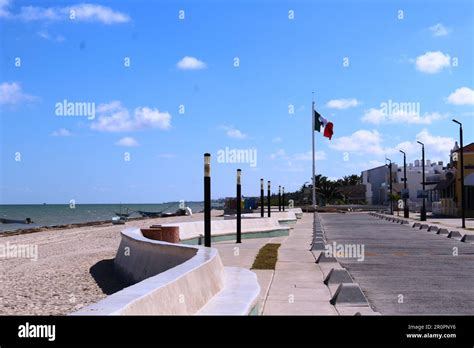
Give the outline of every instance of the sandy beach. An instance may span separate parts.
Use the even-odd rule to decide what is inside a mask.
[[[121,239],[120,230],[132,226],[147,227],[153,224],[161,224],[171,222],[203,220],[203,214],[199,213],[192,216],[184,216],[130,221],[125,225],[113,225],[91,226],[65,229],[45,230],[40,232],[7,236],[0,236],[0,244],[37,246],[38,256],[37,260],[13,257],[7,258],[0,258],[0,315],[64,315],[96,302],[123,287],[113,276],[113,261]],[[215,219],[223,212],[218,210],[211,212]]]

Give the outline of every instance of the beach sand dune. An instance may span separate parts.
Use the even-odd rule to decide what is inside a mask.
[[[203,219],[203,213],[186,216],[131,221],[124,225],[90,226],[66,229],[48,230],[35,233],[23,234],[0,237],[0,245],[27,245],[34,248],[37,246],[37,260],[15,257],[0,258],[0,315],[64,315],[96,302],[124,286],[113,276],[113,261],[121,239],[120,230],[132,226],[147,227],[153,224],[159,224],[182,221],[194,221]],[[222,211],[211,211],[214,217],[222,215]]]

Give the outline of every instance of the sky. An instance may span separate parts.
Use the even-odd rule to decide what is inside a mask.
[[[274,191],[279,184],[292,192],[311,180],[311,114],[313,91],[316,110],[335,126],[331,140],[316,132],[316,172],[335,179],[384,164],[386,156],[396,163],[402,163],[401,149],[406,151],[409,163],[421,157],[420,141],[425,143],[427,160],[448,162],[450,150],[459,136],[459,127],[450,120],[455,118],[464,124],[464,144],[474,142],[474,3],[470,1],[262,1],[118,1],[28,1],[0,0],[0,204],[80,203],[151,203],[178,200],[203,200],[203,154],[211,153],[212,198],[235,196],[236,168],[242,168],[242,195],[259,195],[259,178],[271,180]],[[244,154],[238,164],[233,157],[223,156],[224,151]]]

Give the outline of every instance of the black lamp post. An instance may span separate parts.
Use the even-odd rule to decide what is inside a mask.
[[[278,201],[279,211],[281,211],[282,202],[281,201],[281,185],[279,185],[278,197]]]
[[[404,160],[404,188],[405,196],[407,193],[407,186],[406,167],[406,154],[404,151],[400,150],[399,150],[402,154],[403,152]],[[407,202],[407,197],[403,198],[404,204],[404,218],[409,218],[409,210]]]
[[[268,217],[271,217],[271,200],[270,202],[271,196],[271,181],[268,181],[268,185],[267,190],[268,188],[267,195],[267,201]]]
[[[425,156],[424,143],[417,141],[421,146],[422,144],[422,182],[423,198],[422,206],[420,214],[420,221],[426,221],[426,214],[425,195]]]
[[[264,216],[264,180],[262,177],[260,180],[260,199],[261,215],[262,219]]]
[[[462,228],[466,228],[465,223],[465,201],[464,194],[465,190],[464,183],[464,166],[463,145],[463,134],[462,123],[454,119],[452,121],[456,123],[460,126],[460,163],[461,171],[460,169],[461,175],[461,212],[462,224]]]
[[[211,156],[209,153],[205,153],[204,156],[204,243],[206,247],[211,247],[211,181],[210,172]]]
[[[236,211],[236,223],[237,221],[236,228],[236,243],[241,243],[241,205],[242,201],[241,188],[241,169],[237,169],[237,176],[236,197],[236,204],[237,202]]]
[[[282,209],[284,213],[285,210],[285,187],[282,187]]]
[[[386,158],[387,161],[389,161],[389,166],[388,164],[389,172],[389,177],[390,185],[389,183],[390,195],[390,199],[389,197],[390,203],[390,214],[393,215],[393,202],[392,197],[393,199],[392,181],[392,162],[390,159]]]

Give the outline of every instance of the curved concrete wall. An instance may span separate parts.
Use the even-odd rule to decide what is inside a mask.
[[[252,234],[256,236],[263,233],[262,237],[267,236],[272,236],[271,233],[274,232],[274,236],[279,235],[288,235],[290,228],[286,226],[281,226],[277,218],[258,218],[253,219],[242,219],[241,224],[243,239],[245,234]],[[193,222],[189,222],[166,224],[162,226],[179,226],[180,239],[183,241],[194,241],[204,234],[204,221],[195,221]],[[211,232],[213,239],[214,239],[228,235],[232,237],[236,235],[236,221],[235,220],[215,220],[211,221]]]
[[[140,230],[136,228],[131,228],[123,231],[121,243],[118,249],[114,262],[115,270],[125,279],[129,282],[137,283],[145,279],[168,270],[190,259],[197,254],[197,248],[184,248],[179,245],[164,242],[160,243],[151,243],[149,239],[144,237]]]
[[[179,314],[184,315],[195,314],[202,308],[217,294],[224,288],[225,278],[225,271],[217,250],[212,248],[205,248],[174,244],[146,239],[138,228],[122,231],[122,242],[117,254],[116,263],[118,270],[129,279],[140,282],[118,292],[95,304],[84,308],[73,315],[166,315]]]
[[[276,219],[281,224],[295,223],[297,222],[297,218],[295,213],[290,211],[285,211],[287,212],[271,212],[271,218],[269,219]],[[262,214],[258,213],[251,213],[247,214],[242,214],[243,219],[244,218],[260,218]]]

